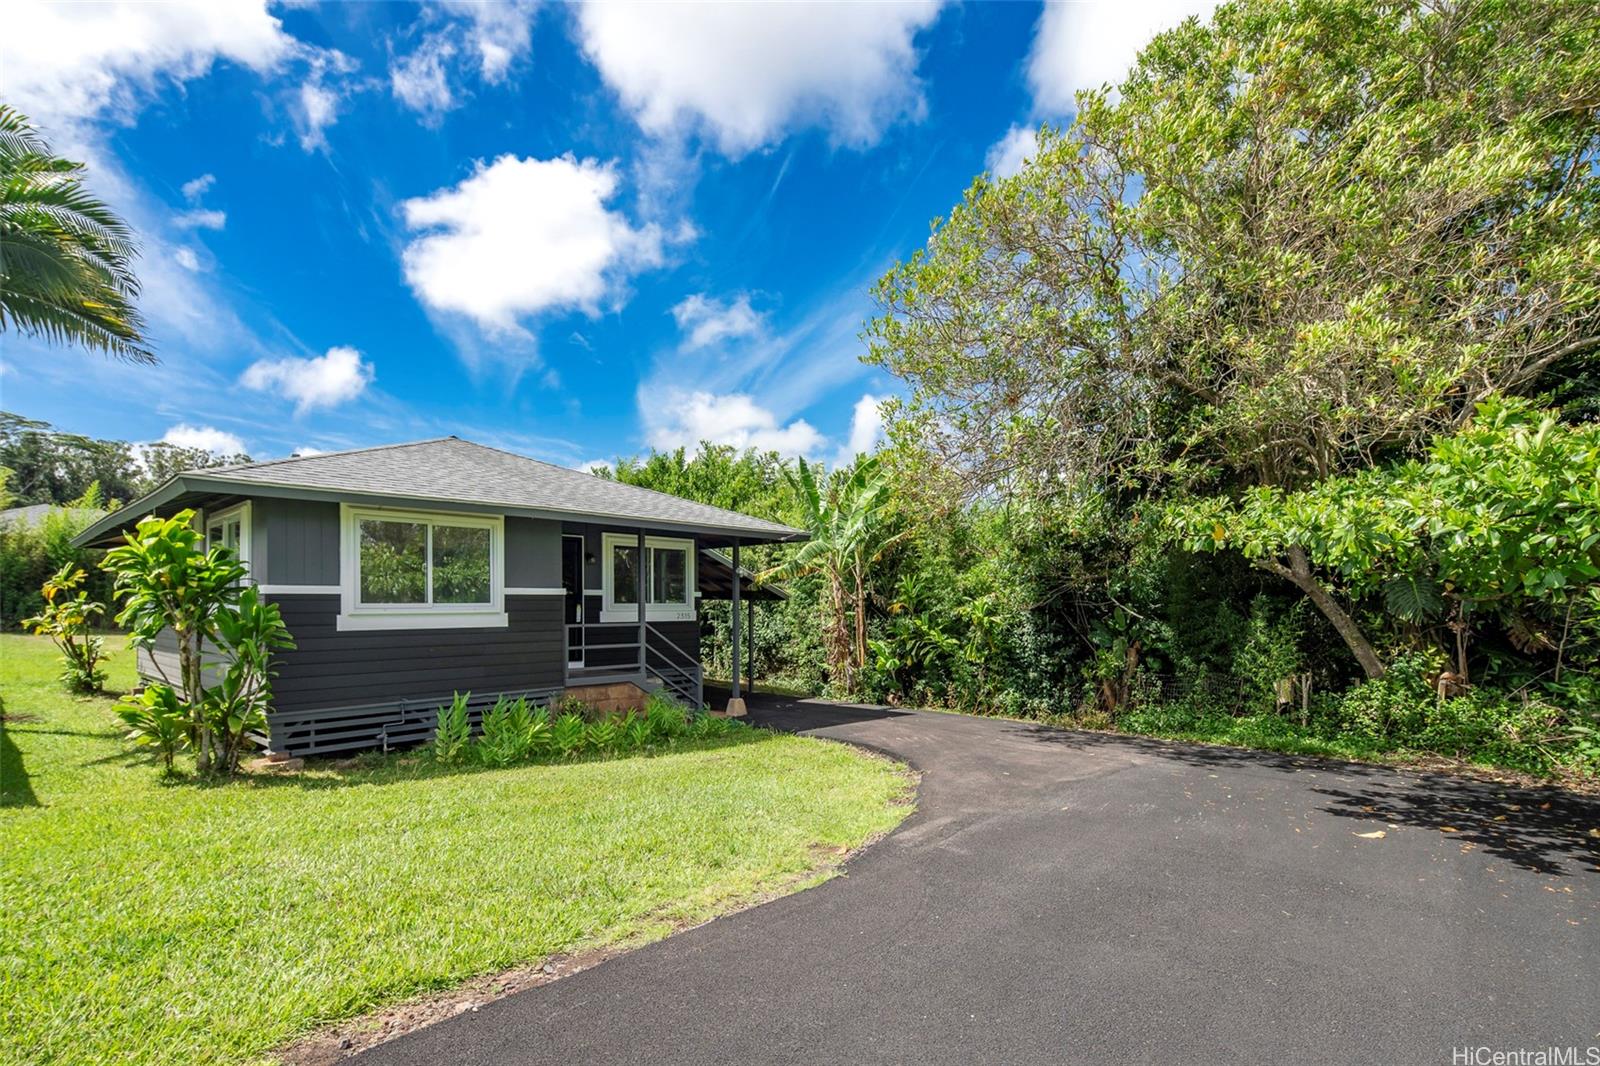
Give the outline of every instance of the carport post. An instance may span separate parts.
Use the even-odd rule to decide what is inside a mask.
[[[731,638],[732,642],[731,669],[731,694],[725,713],[730,717],[743,717],[746,712],[745,702],[741,695],[740,680],[740,660],[742,654],[740,616],[740,545],[736,537],[732,544]]]
[[[746,679],[747,685],[753,689],[754,679],[755,638],[754,613],[756,600],[752,598],[747,603],[747,623],[746,628],[747,662]]]

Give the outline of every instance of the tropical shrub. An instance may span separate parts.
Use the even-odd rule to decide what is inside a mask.
[[[434,760],[445,765],[454,765],[462,762],[468,753],[471,742],[471,725],[468,708],[471,693],[456,693],[449,705],[439,708],[432,749]]]
[[[630,713],[624,720],[622,724],[622,730],[629,748],[633,750],[643,750],[651,746],[653,735],[651,724],[645,716]]]
[[[215,769],[225,774],[236,771],[251,734],[264,734],[267,726],[266,713],[271,701],[271,680],[276,674],[271,662],[276,651],[292,649],[295,644],[282,620],[279,606],[262,600],[256,587],[243,588],[232,608],[218,612],[215,619],[215,645],[227,663],[219,684],[204,689],[204,717],[215,742]]]
[[[203,674],[202,648],[218,638],[219,615],[236,612],[246,572],[233,551],[220,545],[207,550],[201,533],[193,527],[194,511],[184,510],[167,519],[152,516],[141,520],[133,533],[126,534],[123,544],[107,552],[101,567],[115,575],[115,590],[123,605],[117,619],[135,646],[152,649],[161,631],[170,630],[177,640],[180,676],[176,689],[190,716],[198,770],[203,774],[231,768],[224,738],[214,738]]]
[[[64,669],[60,679],[73,691],[91,693],[99,692],[106,676],[98,665],[103,657],[103,640],[89,631],[92,623],[104,614],[105,606],[89,599],[88,593],[80,588],[87,575],[83,569],[67,563],[43,584],[42,591],[44,606],[39,614],[23,620],[21,624],[36,635],[46,636],[62,653]]]
[[[546,712],[542,707],[535,711],[524,696],[511,701],[503,696],[482,716],[481,731],[477,749],[480,761],[489,766],[505,766],[525,761],[543,753],[549,742],[549,729]]]
[[[587,737],[587,727],[583,717],[575,713],[567,712],[556,717],[551,725],[551,742],[553,750],[563,758],[572,758],[581,752]]]
[[[191,720],[172,685],[153,683],[137,694],[124,698],[114,710],[129,728],[126,738],[137,745],[154,747],[163,760],[163,772],[170,777],[174,772],[174,756],[189,745]]]
[[[602,718],[587,724],[586,746],[591,750],[600,753],[609,754],[617,751],[626,738],[625,728],[615,718]]]
[[[647,701],[644,714],[653,738],[658,741],[665,742],[684,735],[688,727],[688,714],[683,706],[661,692],[657,691],[651,694]]]
[[[87,573],[82,589],[93,602],[107,603],[111,598],[113,583],[111,577],[99,569],[100,550],[76,548],[71,541],[102,513],[104,502],[97,482],[91,482],[81,495],[60,507],[53,507],[35,521],[15,520],[0,524],[0,617],[7,625],[16,624],[25,616],[38,614],[45,607],[41,587],[54,574],[67,567],[82,569]]]

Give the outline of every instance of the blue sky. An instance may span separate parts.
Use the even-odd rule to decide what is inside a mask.
[[[61,152],[90,163],[90,183],[139,229],[145,310],[162,364],[152,370],[4,334],[0,400],[7,409],[96,436],[241,448],[259,458],[453,434],[571,466],[707,439],[833,461],[876,439],[876,404],[896,382],[859,362],[872,282],[919,245],[979,171],[1015,169],[1038,123],[1066,117],[1076,89],[1118,78],[1151,32],[1209,7],[1195,0],[1061,4],[919,2],[797,5],[319,4],[205,1],[161,4],[14,5],[0,50],[0,95],[33,116]]]

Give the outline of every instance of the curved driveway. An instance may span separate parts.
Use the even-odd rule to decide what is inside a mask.
[[[826,884],[711,923],[382,1045],[361,1056],[367,1064],[1251,1062],[1452,1063],[1452,1048],[1600,1047],[1600,804],[1555,792],[1523,792],[1457,778],[1046,729],[1006,720],[767,699],[752,711],[760,722],[882,749],[923,771],[917,813]]]

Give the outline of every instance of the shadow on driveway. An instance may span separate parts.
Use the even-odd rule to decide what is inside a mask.
[[[1361,783],[1345,787],[1314,786],[1309,792],[1328,798],[1322,813],[1370,822],[1377,819],[1398,825],[1435,830],[1534,872],[1564,876],[1587,870],[1600,872],[1600,800],[1558,788],[1529,788],[1437,772],[1408,770],[1390,766],[1141,737],[1068,730],[1012,721],[1008,731],[1013,735],[1083,751],[1111,748],[1132,751],[1211,770],[1253,767],[1291,772],[1330,772]]]

